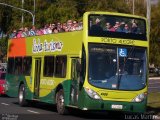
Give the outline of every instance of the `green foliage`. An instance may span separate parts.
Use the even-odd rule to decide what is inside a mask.
[[[64,0],[60,0],[54,4],[51,4],[49,8],[48,6],[48,8],[44,13],[46,16],[45,15],[46,23],[51,23],[59,21],[60,22],[65,22],[69,19],[78,19],[79,14],[78,14],[76,6],[77,5],[75,1],[73,0],[68,1]]]
[[[160,1],[159,4],[156,6],[152,7],[151,25],[150,40],[150,63],[154,63],[156,66],[160,66],[160,51],[159,53],[160,49],[160,42],[159,44],[160,40],[160,18],[159,20],[160,16],[160,11],[159,13],[160,7]]]
[[[5,38],[0,39],[0,61],[1,63],[3,59],[6,58],[7,52],[8,38],[5,37]]]
[[[87,4],[84,9],[86,10],[84,11],[108,11],[113,12],[111,11],[125,13],[130,13],[129,6],[128,7],[124,0],[104,0],[98,1],[100,0],[93,0],[95,1],[91,0],[85,0],[87,1],[86,4]]]

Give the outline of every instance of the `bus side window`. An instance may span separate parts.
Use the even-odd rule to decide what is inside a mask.
[[[24,75],[29,76],[30,76],[32,63],[32,57],[24,57],[23,60],[22,70]]]
[[[9,74],[13,74],[14,72],[14,66],[15,62],[14,64],[15,61],[13,57],[10,58],[8,58],[7,73],[8,71]]]
[[[54,57],[52,56],[45,56],[44,59],[44,65],[43,76],[46,77],[52,77],[54,73]]]
[[[56,56],[56,60],[55,73],[55,77],[65,78],[66,76],[67,62],[67,56]]]
[[[73,59],[72,62],[72,80],[78,80],[79,83],[80,81],[81,66],[80,59]]]
[[[76,68],[77,73],[77,77],[78,83],[80,83],[82,78],[81,77],[81,71],[82,67],[81,66],[81,59],[77,59]]]
[[[22,74],[22,58],[20,57],[16,57],[15,60],[15,75]]]
[[[76,70],[75,63],[75,59],[72,59],[71,74],[71,79],[74,80],[76,79],[76,73],[75,70],[76,72],[75,68]]]

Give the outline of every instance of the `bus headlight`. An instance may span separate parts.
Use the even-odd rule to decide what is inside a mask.
[[[140,94],[133,99],[132,102],[141,102],[145,99],[146,95],[147,94],[144,93]]]
[[[91,98],[96,99],[101,99],[101,97],[93,90],[89,88],[84,88],[86,92]]]

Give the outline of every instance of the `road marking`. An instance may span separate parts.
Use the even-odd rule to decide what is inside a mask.
[[[29,110],[26,111],[37,114],[41,114],[40,113],[35,111]]]
[[[6,103],[2,103],[0,104],[8,106],[9,104]]]

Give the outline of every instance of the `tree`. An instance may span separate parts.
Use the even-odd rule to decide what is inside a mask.
[[[76,7],[77,5],[77,3],[73,0],[67,0],[69,1],[63,0],[58,0],[58,1],[51,5],[50,6],[45,12],[46,18],[47,23],[55,21],[56,23],[56,21],[65,22],[70,19],[78,19],[79,15],[79,14]]]
[[[8,38],[4,38],[0,40],[0,54],[1,52],[0,57],[0,62],[6,62],[2,60],[6,59],[7,52]]]
[[[87,5],[85,7],[85,11],[112,11],[124,13],[130,13],[129,6],[127,6],[127,4],[122,0],[104,0],[98,1],[100,0],[93,0],[95,1],[91,0],[85,0],[87,1],[86,3]]]
[[[160,1],[159,4],[156,6],[152,6],[151,22],[151,26],[150,41],[150,63],[154,63],[156,66],[160,66],[160,51],[159,53],[160,49],[160,42],[158,41],[160,38],[160,19],[159,21],[160,15],[160,11],[159,13],[160,7]]]

